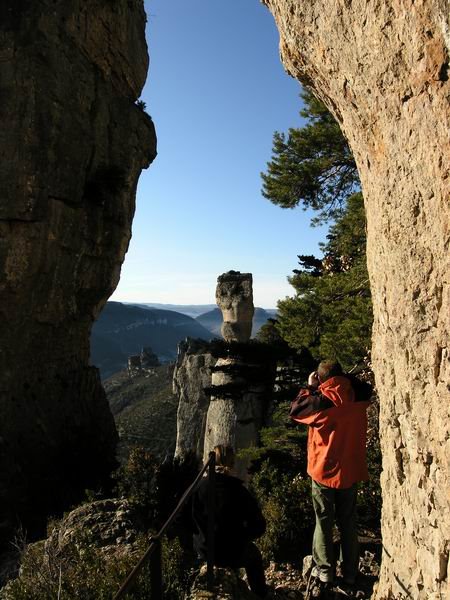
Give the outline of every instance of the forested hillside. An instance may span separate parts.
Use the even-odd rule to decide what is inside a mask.
[[[145,308],[114,302],[108,302],[93,326],[91,340],[91,363],[99,367],[103,379],[125,368],[129,356],[140,352],[143,347],[150,346],[161,362],[169,362],[175,360],[178,343],[187,336],[209,340],[214,336],[194,319],[186,315],[169,310]]]

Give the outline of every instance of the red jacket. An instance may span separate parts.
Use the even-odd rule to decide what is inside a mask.
[[[309,425],[308,440],[308,474],[317,482],[329,487],[342,489],[351,487],[354,483],[368,478],[366,458],[366,442],[367,420],[366,412],[371,394],[371,386],[349,376],[335,376],[320,385],[317,390],[306,388],[301,390],[291,406],[290,416],[294,421]]]

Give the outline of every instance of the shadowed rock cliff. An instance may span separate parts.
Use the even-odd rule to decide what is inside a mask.
[[[92,322],[117,284],[122,262],[129,243],[138,175],[156,155],[156,137],[151,119],[135,105],[145,80],[148,60],[144,31],[145,19],[142,0],[95,0],[37,1],[5,0],[0,5],[0,266],[0,401],[2,417],[0,427],[0,525],[6,535],[8,526],[19,517],[33,531],[42,525],[42,515],[72,502],[84,488],[93,486],[104,479],[114,462],[116,432],[96,367],[89,366],[89,338]]]
[[[177,415],[177,436],[175,456],[180,457],[195,455],[199,460],[203,460],[206,418],[210,401],[210,394],[205,390],[211,386],[211,368],[216,364],[216,358],[212,356],[209,344],[203,341],[187,338],[184,342],[180,342],[178,349],[178,354],[173,377],[173,392],[179,399]]]
[[[448,404],[450,369],[448,342],[450,325],[449,262],[449,102],[449,26],[448,3],[443,0],[421,0],[414,2],[367,0],[263,0],[273,13],[281,35],[280,47],[283,62],[290,73],[311,87],[335,115],[348,139],[357,162],[365,197],[368,227],[367,255],[374,309],[373,360],[381,407],[380,428],[383,457],[383,560],[377,598],[443,598],[448,591],[450,522],[449,465],[450,438]]]

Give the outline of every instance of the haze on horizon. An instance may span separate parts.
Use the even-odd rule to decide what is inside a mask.
[[[142,98],[155,123],[158,139],[158,158],[140,177],[132,238],[118,287],[111,300],[137,303],[214,304],[217,276],[230,269],[253,273],[255,306],[275,308],[278,300],[294,293],[286,278],[297,265],[297,254],[320,254],[318,243],[325,240],[326,227],[310,228],[310,215],[300,209],[283,210],[262,197],[260,173],[270,158],[273,132],[300,126],[300,85],[285,73],[279,59],[278,34],[270,12],[261,3],[230,0],[226,3],[178,0],[146,0],[150,69]]]

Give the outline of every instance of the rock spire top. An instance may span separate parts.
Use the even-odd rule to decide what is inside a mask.
[[[231,270],[219,276],[217,281],[216,294],[216,301],[218,306],[221,310],[223,315],[222,335],[227,342],[235,341],[238,342],[246,342],[250,340],[254,310],[252,284],[252,274]]]

